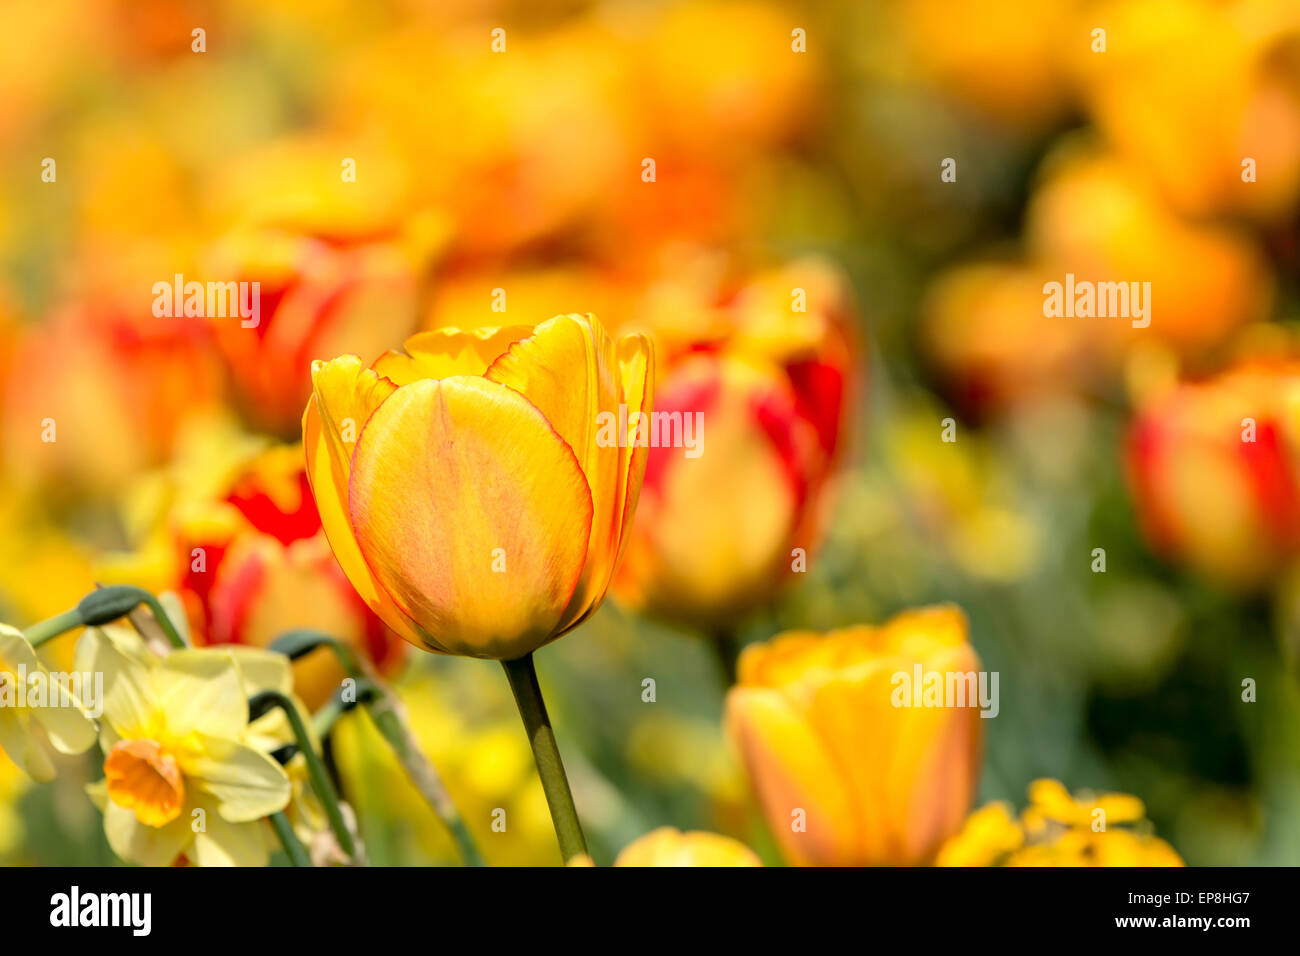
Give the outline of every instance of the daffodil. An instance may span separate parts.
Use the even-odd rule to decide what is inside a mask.
[[[69,684],[54,679],[39,661],[35,651],[19,631],[8,625],[0,624],[0,749],[35,779],[43,782],[53,779],[55,771],[49,755],[37,737],[34,724],[38,725],[55,750],[67,754],[84,752],[95,743],[95,725],[83,711],[81,702]]]
[[[77,648],[78,668],[105,675],[100,743],[104,753],[104,780],[89,789],[104,813],[105,833],[114,852],[129,862],[155,866],[172,864],[182,857],[199,865],[265,865],[271,842],[262,818],[287,806],[292,788],[284,768],[253,744],[259,738],[250,732],[247,700],[250,689],[288,682],[288,662],[268,652],[224,648],[181,650],[156,658],[126,631],[91,628],[83,636]]]

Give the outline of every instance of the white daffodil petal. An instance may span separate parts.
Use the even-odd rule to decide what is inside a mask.
[[[193,818],[190,812],[184,812],[174,820],[161,827],[152,827],[141,823],[132,811],[110,801],[105,804],[104,815],[105,833],[111,848],[123,860],[145,866],[159,867],[172,865],[178,856],[186,851],[195,835],[192,826],[198,825],[198,819]]]
[[[35,739],[26,714],[10,708],[0,708],[0,749],[37,782],[48,782],[54,778],[55,771],[48,755]]]
[[[265,690],[274,690],[287,694],[291,691],[293,682],[292,669],[289,659],[282,654],[261,648],[238,645],[231,645],[225,649],[232,654],[240,670],[245,696],[250,697]]]
[[[217,866],[260,867],[267,865],[269,857],[267,842],[264,835],[265,825],[259,821],[239,823],[233,823],[223,818],[219,812],[212,811],[207,814],[207,825],[204,831],[195,834],[194,843],[195,861],[200,867]]]
[[[151,730],[156,709],[148,669],[142,660],[123,652],[111,639],[98,629],[88,628],[80,640],[77,650],[77,669],[84,673],[103,673],[103,701],[102,722],[105,727],[111,727],[116,736],[125,737],[147,736]]]
[[[151,673],[158,706],[165,713],[168,733],[181,738],[196,733],[221,738],[239,739],[247,725],[247,700],[238,667],[233,656],[226,649],[177,650],[158,662]]]
[[[184,759],[181,764],[188,783],[217,798],[219,812],[230,822],[257,820],[285,807],[290,797],[291,785],[286,772],[274,759],[246,745],[232,741],[203,737],[197,751]]]
[[[94,745],[97,735],[95,724],[80,710],[80,703],[69,691],[65,696],[59,689],[55,681],[51,680],[45,706],[30,708],[29,712],[44,729],[52,745],[61,752],[69,754],[82,753]]]

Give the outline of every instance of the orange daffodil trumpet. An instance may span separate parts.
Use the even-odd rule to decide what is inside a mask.
[[[648,448],[634,441],[602,441],[601,420],[637,413],[639,422],[649,415],[653,389],[651,345],[642,335],[613,339],[594,316],[562,315],[535,326],[425,331],[406,341],[406,353],[388,352],[367,369],[354,355],[312,364],[313,391],[302,420],[308,475],[326,535],[343,570],[366,603],[397,633],[424,650],[503,661],[526,726],[566,861],[586,849],[532,666],[531,653],[584,621],[602,602],[623,550],[643,479]]]
[[[956,606],[938,606],[901,613],[882,626],[849,628],[823,635],[794,631],[746,649],[739,659],[738,684],[727,694],[726,724],[752,779],[763,812],[788,861],[802,865],[912,865],[929,863],[944,840],[959,830],[975,794],[982,740],[980,712],[968,699],[963,706],[900,706],[898,674],[912,675],[917,664],[930,674],[967,675],[980,670],[979,660],[968,642],[966,617]]]
[[[593,316],[565,315],[537,325],[467,330],[448,328],[419,334],[406,341],[406,353],[388,352],[368,369],[353,355],[313,364],[314,393],[302,419],[308,474],[328,540],[353,586],[386,624],[413,644],[436,652],[499,660],[519,659],[576,626],[600,605],[617,564],[639,494],[648,448],[598,443],[600,412],[618,415],[621,406],[649,415],[652,387],[652,348],[641,335],[614,340]]]

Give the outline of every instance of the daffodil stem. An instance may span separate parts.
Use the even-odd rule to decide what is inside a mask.
[[[173,648],[180,649],[188,646],[155,596],[141,588],[120,585],[104,588],[98,587],[83,598],[76,607],[32,626],[24,633],[33,648],[66,632],[82,626],[99,626],[125,616],[130,617],[142,603],[149,608],[159,627]]]
[[[306,726],[293,701],[278,691],[269,690],[258,693],[249,702],[251,720],[278,706],[286,715],[290,723],[299,751],[304,757],[312,785],[324,808],[332,830],[345,854],[355,862],[360,862],[352,834],[343,816],[338,795],[319,755],[314,748]]]
[[[456,844],[465,866],[484,866],[484,861],[467,828],[436,769],[424,756],[401,713],[400,704],[390,693],[383,692],[367,707],[371,718],[395,754],[412,783],[448,829]]]
[[[75,608],[33,625],[24,632],[24,636],[33,647],[37,647],[50,640],[70,630],[82,626],[82,620],[79,613]]]
[[[298,630],[281,635],[271,646],[294,660],[325,645],[331,649],[344,669],[355,682],[353,695],[345,701],[340,690],[312,717],[317,737],[326,738],[342,714],[358,705],[365,704],[371,718],[395,754],[411,782],[452,835],[464,864],[468,866],[483,866],[484,861],[436,768],[424,755],[410,729],[399,700],[379,679],[363,658],[358,657],[344,642],[319,632]]]
[[[312,865],[308,854],[294,831],[290,822],[283,811],[277,811],[269,817],[270,822],[273,829],[280,841],[292,865],[296,867],[308,867]]]
[[[173,649],[185,649],[187,644],[175,627],[159,601],[154,595],[146,592],[142,602],[148,606],[157,622],[166,636]]]
[[[588,852],[571,792],[537,679],[532,653],[518,659],[502,662],[534,754],[535,761],[548,804],[564,863]]]

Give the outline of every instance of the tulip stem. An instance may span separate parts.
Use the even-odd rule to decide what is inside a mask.
[[[725,686],[730,687],[737,682],[737,676],[738,660],[741,648],[741,643],[735,632],[731,627],[724,625],[714,630],[709,636],[709,641],[713,648],[724,678]]]
[[[502,662],[534,754],[535,761],[548,804],[564,862],[587,853],[585,839],[536,675],[532,653],[515,660]]]

